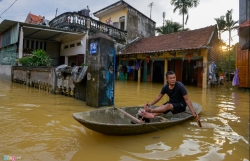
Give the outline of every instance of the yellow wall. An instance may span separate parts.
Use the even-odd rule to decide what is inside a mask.
[[[104,23],[106,23],[106,20],[110,18],[111,16],[112,22],[119,22],[119,18],[123,16],[125,16],[126,19],[127,13],[127,8],[123,8],[123,9],[117,11],[110,14],[103,16],[105,17],[100,17],[99,20]]]
[[[145,60],[147,55],[151,55],[151,59],[158,58],[156,59],[161,59],[165,60],[164,72],[166,72],[168,70],[167,67],[167,63],[168,63],[167,59],[181,58],[184,56],[182,55],[177,53],[175,57],[173,56],[168,52],[165,52],[158,55],[153,53],[145,54],[136,54],[136,58],[135,56],[133,57],[130,55],[124,55],[124,57],[120,57],[119,60],[133,60],[140,59]],[[200,52],[200,54],[194,54],[194,56],[199,56],[203,58],[203,67],[204,69],[202,77],[202,88],[207,88],[207,71],[208,63],[207,65],[208,59],[208,49],[201,49]]]

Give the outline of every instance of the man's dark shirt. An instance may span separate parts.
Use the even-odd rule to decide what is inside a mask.
[[[184,103],[186,105],[185,99],[182,97],[185,95],[187,95],[187,91],[184,85],[180,82],[176,81],[175,86],[173,89],[169,89],[169,84],[164,85],[161,91],[161,93],[162,95],[167,94],[169,97],[169,101],[167,102],[174,103]]]

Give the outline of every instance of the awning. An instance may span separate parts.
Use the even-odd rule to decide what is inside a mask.
[[[245,50],[249,49],[250,51],[250,39],[242,46],[241,50]]]
[[[42,25],[37,25],[20,22],[9,20],[3,20],[0,24],[0,34],[4,32],[16,24],[18,23],[21,25],[19,26],[23,28],[24,35],[24,39],[34,39],[46,41],[55,41],[64,43],[72,41],[79,39],[80,39],[87,33],[79,32],[69,31],[62,29],[50,27]]]

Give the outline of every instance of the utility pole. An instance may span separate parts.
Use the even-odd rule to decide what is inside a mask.
[[[150,20],[151,18],[151,13],[153,4],[154,6],[153,2],[151,2],[148,7],[150,7]]]
[[[55,18],[57,15],[58,7],[57,9],[56,7],[56,11]]]
[[[163,12],[163,25],[164,27],[165,17],[165,12]]]

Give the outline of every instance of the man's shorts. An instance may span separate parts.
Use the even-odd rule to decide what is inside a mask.
[[[166,105],[168,103],[173,105],[173,112],[172,110],[168,110],[163,113],[166,114],[171,111],[174,115],[175,114],[183,112],[186,110],[186,105],[187,107],[186,103],[173,103],[167,102],[162,105]]]

